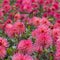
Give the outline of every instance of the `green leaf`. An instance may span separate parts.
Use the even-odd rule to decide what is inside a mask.
[[[11,47],[7,49],[7,54],[9,55],[13,55],[14,51],[15,53],[16,48]]]

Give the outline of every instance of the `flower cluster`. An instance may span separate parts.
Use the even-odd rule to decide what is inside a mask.
[[[58,0],[3,0],[3,1],[1,0],[0,7],[0,59],[3,60],[60,60],[60,46],[59,48],[60,44],[60,1]]]
[[[13,24],[9,23],[11,24],[6,24],[5,28],[5,32],[9,37],[13,37],[17,35],[17,36],[25,31],[25,27],[23,23],[18,21]]]

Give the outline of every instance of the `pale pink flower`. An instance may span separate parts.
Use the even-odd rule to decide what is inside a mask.
[[[15,14],[14,18],[17,22],[18,19],[19,21],[21,17],[19,13]]]
[[[41,19],[37,17],[33,17],[31,20],[31,23],[35,26],[39,26],[40,25],[40,21]]]

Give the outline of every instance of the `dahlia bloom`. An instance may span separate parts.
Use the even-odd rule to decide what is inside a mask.
[[[46,34],[40,34],[36,39],[35,43],[38,45],[43,47],[46,48],[50,47],[52,44],[52,39],[50,35]]]
[[[52,31],[52,35],[56,43],[57,38],[58,39],[60,35],[60,29],[58,28],[54,28]]]
[[[6,4],[10,4],[10,0],[3,0],[3,6]]]
[[[31,23],[35,26],[39,26],[40,24],[40,18],[36,17],[34,17],[31,19]]]
[[[12,24],[7,24],[5,27],[5,32],[10,38],[11,36],[11,30],[13,26]]]
[[[37,27],[38,28],[32,31],[32,36],[36,38],[37,37],[41,34],[47,34],[51,35],[51,29],[49,28],[45,25],[40,25]]]
[[[55,58],[54,56],[55,60],[60,60],[60,37],[59,39],[57,39],[56,43],[56,47]]]
[[[0,46],[5,47],[3,48],[7,48],[9,45],[7,41],[7,39],[0,37]]]
[[[0,29],[4,28],[3,27],[3,24],[0,23]]]
[[[60,19],[60,13],[56,13],[55,11],[54,17],[57,19]],[[59,11],[60,11],[60,10],[59,9]]]
[[[0,57],[1,59],[5,57],[6,53],[6,50],[9,45],[6,39],[5,39],[1,37],[0,38]]]
[[[20,7],[20,11],[23,12],[23,11],[29,13],[37,9],[39,5],[38,6],[37,0],[33,0],[35,1],[31,0],[26,1],[28,0],[17,0],[16,3],[17,1],[16,6],[19,7]]]
[[[33,60],[33,58],[32,57],[28,55],[24,55],[19,53],[17,53],[13,55],[12,60]]]
[[[42,46],[35,43],[34,44],[34,52],[36,52],[40,54],[41,54],[43,50]]]
[[[6,25],[5,29],[5,33],[10,37],[11,37],[11,38],[24,32],[25,32],[25,25],[21,22],[17,21],[19,22],[14,22],[16,23],[12,24],[11,23]]]
[[[23,53],[31,54],[33,51],[33,45],[31,40],[21,40],[18,45],[18,50]]]
[[[19,53],[17,53],[13,55],[12,60],[24,60],[24,55]]]
[[[33,60],[33,57],[26,54],[24,58],[27,60]]]
[[[57,20],[54,25],[54,28],[59,28],[60,30],[60,20]]]
[[[6,25],[12,23],[12,20],[11,19],[7,19],[4,23],[3,26],[3,30],[5,30]]]
[[[41,20],[40,24],[48,26],[48,27],[52,25],[50,21],[46,18],[43,17]]]
[[[4,47],[0,46],[0,59],[3,59],[6,55],[6,49]]]
[[[3,6],[3,11],[6,13],[10,11],[11,10],[11,6],[8,4],[7,4]]]
[[[14,19],[16,20],[20,20],[21,17],[19,13],[17,13],[16,15],[15,13]]]
[[[0,18],[4,16],[3,12],[1,10],[0,13]]]
[[[16,30],[19,30],[20,34],[21,33],[25,32],[25,26],[23,22],[20,22],[18,21],[14,23],[14,27],[18,29]]]

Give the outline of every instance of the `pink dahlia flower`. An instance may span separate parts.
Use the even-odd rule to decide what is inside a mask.
[[[36,39],[35,43],[38,45],[43,47],[46,48],[50,47],[52,44],[52,39],[50,35],[46,34],[40,34]]]
[[[0,46],[0,58],[3,59],[6,55],[6,49],[4,47]]]
[[[31,54],[33,51],[33,45],[31,40],[21,40],[18,45],[18,50],[20,50],[20,52],[25,53]]]
[[[6,39],[5,39],[1,37],[0,38],[0,46],[4,47],[5,48],[9,46],[9,45]]]
[[[0,38],[0,58],[3,59],[4,58],[6,54],[6,50],[9,45],[6,39],[5,39],[1,37]]]
[[[17,53],[13,55],[12,60],[33,60],[33,58],[32,57],[28,55],[24,55],[19,53]]]

